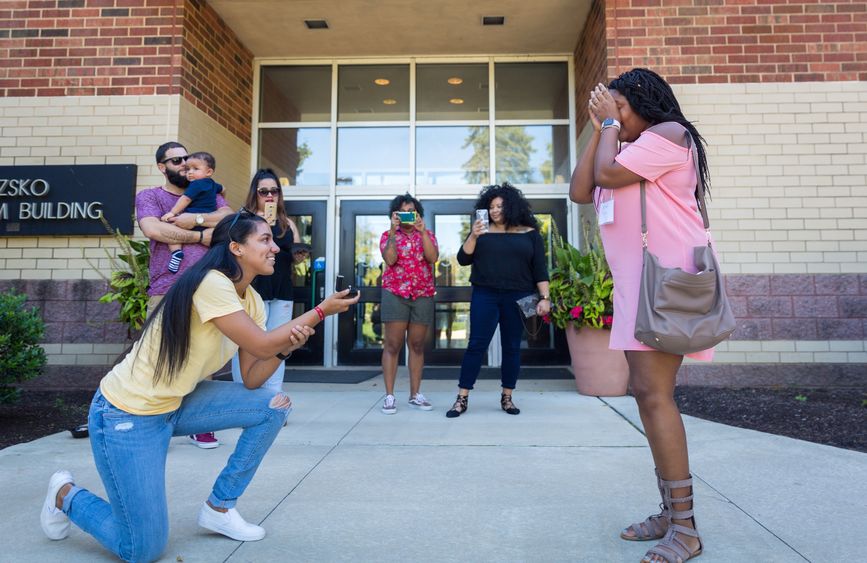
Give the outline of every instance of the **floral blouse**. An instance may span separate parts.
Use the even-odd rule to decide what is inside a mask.
[[[401,228],[395,232],[395,240],[397,255],[397,261],[391,266],[386,265],[382,278],[382,288],[400,297],[413,300],[419,297],[429,297],[435,294],[433,274],[433,265],[427,262],[424,256],[423,237],[420,231],[414,230],[407,236]],[[389,236],[389,230],[382,234],[380,242],[380,250],[384,252]],[[434,247],[438,249],[438,245],[434,234],[429,229],[427,232]]]

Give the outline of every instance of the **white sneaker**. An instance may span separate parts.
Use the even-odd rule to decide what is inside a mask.
[[[257,541],[263,539],[266,533],[264,528],[247,522],[243,519],[236,509],[232,508],[223,513],[213,509],[206,503],[204,503],[198,515],[198,524],[199,526],[218,533],[239,541]]]
[[[381,409],[384,414],[395,414],[397,411],[395,397],[392,395],[386,395],[383,405]]]
[[[52,540],[61,540],[65,538],[69,535],[70,523],[66,514],[61,510],[56,507],[56,498],[60,489],[67,484],[75,482],[73,477],[69,471],[61,470],[54,473],[50,479],[46,496],[40,516],[41,527],[48,538]]]
[[[409,400],[409,404],[420,409],[425,411],[429,411],[433,409],[432,405],[425,397],[422,393],[417,393],[414,397]]]

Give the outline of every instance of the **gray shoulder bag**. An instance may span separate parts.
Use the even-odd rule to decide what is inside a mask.
[[[679,268],[667,268],[660,265],[656,256],[649,252],[647,243],[645,180],[640,183],[642,231],[643,263],[639,301],[634,336],[640,342],[657,350],[673,354],[683,355],[709,349],[729,337],[736,327],[736,322],[727,298],[718,264],[711,247],[710,227],[706,208],[704,189],[700,179],[697,151],[692,149],[697,178],[697,199],[708,241],[707,245],[693,248],[697,274],[688,273]],[[691,145],[696,144],[689,135]]]

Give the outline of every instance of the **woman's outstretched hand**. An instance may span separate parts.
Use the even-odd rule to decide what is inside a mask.
[[[328,297],[319,304],[319,308],[322,309],[326,316],[347,311],[350,307],[358,302],[360,298],[360,292],[357,292],[355,296],[348,298],[347,295],[350,291],[350,287],[341,291],[334,293]]]

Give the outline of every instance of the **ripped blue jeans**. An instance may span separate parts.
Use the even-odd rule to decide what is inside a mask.
[[[251,481],[261,461],[275,439],[291,409],[287,405],[274,407],[284,395],[264,389],[250,390],[233,382],[201,381],[175,412],[145,416],[131,414],[114,407],[98,390],[91,404],[88,425],[94,460],[108,496],[108,502],[75,484],[64,499],[63,510],[73,522],[121,559],[127,561],[152,561],[159,558],[167,544],[169,527],[165,480],[166,457],[171,437],[181,436],[239,427],[243,428],[234,451],[214,484],[208,499],[213,506],[232,508]]]

